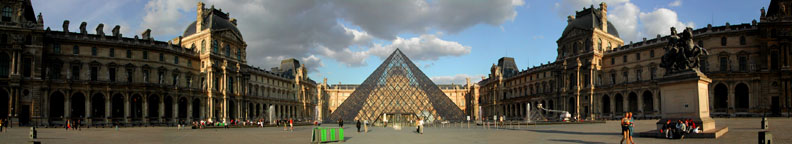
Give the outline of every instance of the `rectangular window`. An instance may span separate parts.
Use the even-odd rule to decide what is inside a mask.
[[[109,73],[109,78],[110,82],[115,82],[116,80],[116,68],[110,68],[108,69]]]
[[[740,56],[739,59],[739,70],[744,72],[747,71],[747,57],[743,56]]]
[[[724,72],[728,70],[727,67],[728,69],[728,61],[727,57],[720,57],[720,71]]]
[[[164,82],[164,76],[165,72],[160,70],[158,74],[158,84],[163,84]]]
[[[641,60],[641,57],[640,52],[638,53],[636,53],[636,60]]]
[[[109,51],[109,57],[114,57],[115,56],[114,52],[114,48],[110,48]]]
[[[192,76],[188,76],[190,75],[186,76],[186,80],[187,84],[186,86],[189,88],[191,87],[192,80]]]
[[[214,78],[214,83],[213,88],[214,86],[215,91],[220,91],[220,87],[219,78]]]
[[[149,70],[143,70],[142,73],[143,71],[142,75],[143,73],[143,83],[148,83],[149,81]]]
[[[73,53],[74,55],[78,55],[80,50],[79,51],[79,46],[75,45],[74,45],[73,49]]]
[[[179,57],[178,56],[174,56],[174,62],[175,64],[179,64]]]
[[[624,55],[623,58],[623,62],[626,63],[627,61],[627,55]]]
[[[650,50],[650,57],[654,58],[653,57],[655,56],[654,51],[655,50]]]
[[[32,58],[24,58],[22,62],[23,63],[22,74],[23,72],[23,77],[31,77],[32,73]]]
[[[159,55],[159,61],[162,61],[160,62],[164,61],[164,55],[165,54],[161,53]]]
[[[126,69],[127,75],[127,77],[126,82],[131,83],[133,82],[133,75],[134,77],[133,69],[129,68],[131,69]]]
[[[624,73],[623,71],[623,83],[627,83],[629,81],[629,77],[628,76],[629,72],[625,71]]]
[[[172,83],[174,87],[177,87],[178,85],[178,74],[173,74],[172,77]]]
[[[80,78],[79,79],[80,70],[80,66],[72,66],[72,80],[79,80]]]
[[[611,80],[611,84],[614,85],[615,85],[616,81],[616,74],[615,73],[611,73],[611,78],[610,76]]]
[[[98,67],[91,67],[90,69],[90,73],[91,81],[97,81],[98,79]]]
[[[642,77],[641,79],[642,72],[643,71],[639,69],[639,70],[636,71],[636,81],[641,81]]]
[[[62,53],[61,52],[61,45],[59,44],[53,44],[53,53],[58,54]]]
[[[653,67],[650,69],[650,79],[653,80],[655,79],[655,75],[656,75],[657,68]]]
[[[91,55],[93,56],[97,56],[97,48],[96,47],[92,47],[91,50]]]
[[[611,58],[611,65],[614,65],[615,63],[615,58]]]
[[[130,50],[126,50],[126,58],[132,58],[132,51]]]
[[[143,51],[142,55],[143,57],[143,59],[148,59],[148,52],[147,51]]]

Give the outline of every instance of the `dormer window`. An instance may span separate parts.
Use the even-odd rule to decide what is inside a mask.
[[[9,7],[4,7],[2,11],[2,21],[6,22],[10,22],[11,20],[12,13],[12,9]]]

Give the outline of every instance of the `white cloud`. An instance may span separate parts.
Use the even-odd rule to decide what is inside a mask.
[[[472,76],[465,74],[455,74],[457,75],[449,76],[432,76],[430,79],[436,84],[461,84],[463,85],[467,83],[466,79],[469,78],[471,79],[471,83],[473,83],[478,82],[474,80],[476,80],[485,75],[476,75]]]
[[[562,0],[559,2],[555,3],[556,10],[558,10],[560,18],[566,19],[566,16],[575,14],[574,12],[594,5],[595,8],[599,8],[599,3],[604,2],[608,3],[608,18],[609,22],[613,23],[619,33],[620,36],[625,43],[629,43],[629,41],[635,41],[639,40],[643,37],[653,37],[657,34],[661,34],[665,35],[669,34],[669,29],[672,25],[678,28],[695,25],[691,22],[687,22],[687,23],[680,21],[674,11],[666,8],[659,8],[649,12],[642,12],[641,9],[629,0]],[[668,5],[670,6],[680,6],[682,1],[678,0]]]
[[[619,33],[621,38],[626,41],[634,40],[639,38],[637,29],[638,25],[638,16],[641,10],[637,6],[629,2],[627,2],[620,5],[616,5],[609,9],[608,13],[608,19],[617,29]]]
[[[649,36],[653,36],[658,34],[665,35],[670,34],[670,27],[676,27],[680,31],[686,27],[695,27],[693,22],[684,23],[678,20],[677,14],[673,11],[668,9],[663,8],[659,8],[652,12],[646,13],[640,13],[640,19],[644,26],[644,32]]]
[[[680,0],[676,0],[668,4],[669,7],[677,7],[682,5],[682,1]]]
[[[441,57],[446,56],[460,56],[465,54],[469,54],[471,50],[471,46],[465,46],[457,42],[443,40],[433,34],[424,34],[417,37],[406,39],[398,37],[389,45],[383,46],[376,44],[370,49],[371,54],[379,57],[383,59],[388,57],[396,48],[398,48],[413,60],[436,60]]]
[[[282,58],[296,58],[312,60],[321,63],[321,58],[330,58],[351,67],[367,65],[364,60],[370,56],[385,56],[398,46],[415,60],[435,60],[444,56],[457,56],[468,54],[471,48],[457,42],[444,40],[439,35],[425,34],[429,31],[456,33],[478,24],[498,26],[517,17],[515,7],[524,5],[523,0],[467,1],[445,0],[358,1],[337,0],[321,1],[239,0],[207,0],[207,8],[214,4],[216,8],[224,8],[223,12],[230,12],[232,18],[238,19],[239,28],[248,45],[247,51],[248,59],[249,64],[265,67],[275,67]],[[180,35],[186,25],[194,20],[195,7],[198,0],[153,0],[146,4],[142,25],[155,31],[154,36]],[[399,34],[415,34],[421,36],[402,38]],[[307,66],[311,69],[315,69],[319,66]]]

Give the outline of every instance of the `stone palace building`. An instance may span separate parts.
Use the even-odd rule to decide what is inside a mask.
[[[656,80],[664,76],[665,70],[658,67],[669,37],[658,35],[656,37],[635,42],[625,42],[620,38],[616,28],[607,19],[607,4],[601,3],[597,9],[593,6],[584,9],[569,17],[567,26],[558,40],[557,60],[523,70],[517,69],[513,58],[505,57],[500,59],[497,64],[492,66],[490,75],[478,83],[480,95],[477,102],[482,108],[483,117],[490,118],[494,115],[504,115],[509,119],[523,119],[526,114],[526,103],[534,107],[541,103],[545,108],[568,111],[580,119],[607,119],[618,118],[625,112],[632,112],[638,117],[659,117],[662,96],[677,97],[681,95],[664,95],[659,92],[658,85]],[[708,26],[694,30],[694,40],[708,51],[709,55],[704,58],[702,70],[712,81],[709,91],[711,116],[758,116],[763,114],[780,115],[788,115],[792,98],[792,8],[792,0],[772,0],[768,8],[762,8],[758,20],[742,24],[727,24],[720,26]],[[685,28],[676,28],[681,32]]]
[[[36,15],[30,0],[0,1],[0,119],[11,119],[15,124],[28,125],[62,125],[65,120],[80,120],[84,124],[102,125],[112,123],[131,125],[155,125],[204,120],[226,122],[233,120],[262,120],[269,121],[280,119],[315,120],[319,98],[323,86],[308,78],[305,66],[295,59],[282,60],[280,67],[265,70],[247,64],[246,43],[237,27],[237,20],[213,6],[209,8],[198,2],[196,21],[186,27],[183,35],[166,42],[154,40],[151,36],[151,30],[147,30],[139,36],[125,37],[120,32],[121,27],[116,25],[107,35],[103,24],[98,24],[94,31],[87,29],[84,21],[77,31],[70,31],[68,20],[64,21],[62,31],[45,28],[41,13]]]

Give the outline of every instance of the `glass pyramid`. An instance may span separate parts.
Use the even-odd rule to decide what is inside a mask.
[[[341,119],[345,121],[360,120],[367,120],[371,122],[382,122],[383,120],[392,119],[394,115],[406,120],[414,120],[418,118],[422,118],[429,122],[437,120],[461,121],[464,117],[463,111],[455,104],[420,70],[398,49],[396,49],[344,102],[328,117],[330,121],[336,121]]]

